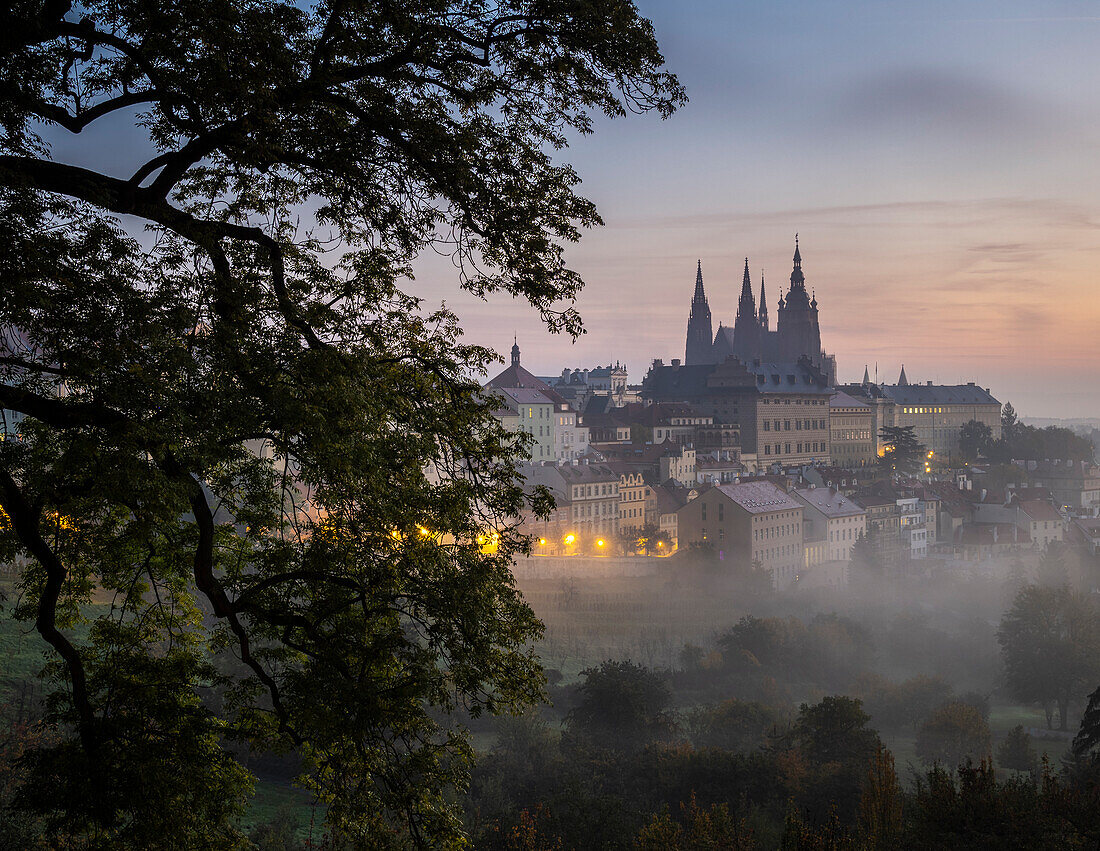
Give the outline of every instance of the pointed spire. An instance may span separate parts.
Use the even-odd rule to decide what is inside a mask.
[[[511,358],[512,366],[520,366],[520,349],[518,345],[518,336],[514,336],[514,344],[511,350]]]
[[[766,331],[768,330],[768,313],[766,305],[765,283],[764,272],[762,268],[761,273],[761,281],[759,307],[758,315],[761,328]]]
[[[817,307],[816,297],[816,293],[814,289],[812,296],[811,304],[811,308],[816,309]]]
[[[802,261],[798,241],[798,236],[796,233],[796,246],[793,259],[793,270],[790,279],[792,289],[797,288],[804,290],[805,279],[801,267]]]
[[[693,300],[700,300],[705,301],[705,296],[701,266],[701,260],[699,260],[697,266],[697,274],[695,286],[695,291]]]
[[[748,258],[746,256],[743,277],[743,282],[742,289],[738,305],[738,311],[737,316],[739,320],[744,319],[750,319],[754,322],[757,321],[757,316],[756,307],[752,291],[751,279],[748,262]]]
[[[865,370],[862,382],[862,385],[865,387],[869,385],[870,381],[868,365],[865,363]]]
[[[905,372],[904,365],[902,365],[898,383],[899,386],[907,386],[909,383],[906,376]]]

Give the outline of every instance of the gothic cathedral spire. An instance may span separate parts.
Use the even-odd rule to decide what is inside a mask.
[[[710,308],[705,294],[700,260],[697,265],[697,273],[694,292],[688,321],[685,360],[686,365],[713,363],[712,355],[713,339]]]
[[[759,306],[758,312],[759,322],[762,331],[769,331],[769,326],[768,313],[766,303],[765,286],[764,273],[762,268],[761,275],[761,282]]]

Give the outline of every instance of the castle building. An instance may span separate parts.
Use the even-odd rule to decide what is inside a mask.
[[[746,259],[736,318],[732,327],[720,324],[712,338],[712,317],[704,288],[700,260],[688,323],[684,365],[720,364],[732,356],[745,363],[760,362],[796,363],[804,356],[825,373],[830,383],[835,381],[835,358],[822,350],[816,296],[807,291],[797,236],[789,289],[785,295],[780,295],[774,332],[770,327],[763,276],[761,280],[759,310],[754,297],[748,263]]]

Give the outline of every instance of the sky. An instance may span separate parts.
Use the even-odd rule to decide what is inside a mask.
[[[789,280],[795,233],[799,234],[807,286],[817,291],[823,346],[837,357],[840,381],[859,381],[865,365],[893,384],[903,363],[910,381],[976,382],[1029,417],[1100,417],[1100,229],[1100,5],[1081,2],[736,2],[732,0],[638,0],[640,11],[652,19],[668,65],[686,87],[690,102],[668,121],[649,116],[598,122],[595,134],[577,140],[561,157],[576,167],[606,222],[568,250],[568,262],[587,282],[577,304],[588,332],[576,341],[546,332],[532,308],[507,296],[480,302],[456,290],[454,273],[445,262],[424,262],[411,289],[432,304],[443,300],[460,315],[470,340],[506,354],[517,334],[524,365],[538,375],[625,361],[632,382],[640,382],[652,359],[681,357],[698,258],[715,323],[732,324],[746,255],[757,293],[763,269],[773,324],[780,290]]]

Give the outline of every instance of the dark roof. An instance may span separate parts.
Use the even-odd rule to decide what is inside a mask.
[[[1061,516],[1053,507],[1050,503],[1037,500],[1024,500],[1016,503],[1020,509],[1033,520],[1054,521],[1060,522],[1062,520]]]
[[[972,384],[952,385],[909,384],[905,385],[882,386],[883,391],[898,404],[905,405],[983,404],[998,405],[1001,404],[985,389]]]
[[[867,402],[862,401],[842,391],[837,390],[831,397],[830,402],[830,407],[837,408],[858,408],[869,409],[870,407]]]
[[[995,543],[1002,544],[1030,545],[1031,541],[1030,535],[1026,531],[1011,523],[991,523],[987,524],[964,524],[954,531],[954,541],[956,545],[973,545],[990,546]]]
[[[485,386],[499,389],[512,388],[525,388],[538,390],[557,406],[563,405],[570,408],[570,403],[543,381],[518,364],[513,364],[492,379],[487,382]]]

